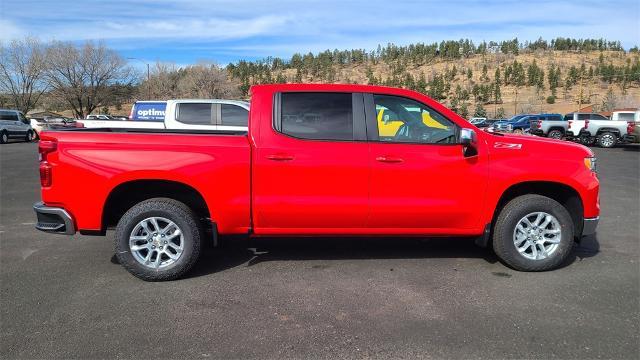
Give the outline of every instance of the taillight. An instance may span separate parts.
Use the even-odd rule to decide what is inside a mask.
[[[627,130],[627,134],[632,134],[633,132],[633,130],[635,123],[630,121],[629,123],[628,121]]]
[[[589,124],[589,120],[585,120],[585,124],[584,129],[587,129]]]
[[[49,138],[43,135],[40,141],[38,146],[39,154],[39,162],[43,162],[47,161],[47,155],[57,150],[57,140],[53,138]]]
[[[568,129],[570,129],[572,125],[573,121],[568,121]]]
[[[51,186],[52,182],[52,166],[47,160],[49,154],[55,152],[57,149],[57,140],[53,138],[49,138],[43,135],[40,140],[38,148],[39,152],[39,158],[40,164],[39,168],[41,185],[43,187],[47,187]]]
[[[539,129],[541,129],[542,126],[541,125],[542,122],[541,121],[537,121],[536,123],[536,127]]]
[[[81,122],[75,122],[75,127],[78,128],[84,128],[84,124]]]
[[[41,186],[44,187],[50,187],[52,183],[52,169],[51,165],[47,162],[46,161],[41,163],[39,167],[40,175]]]

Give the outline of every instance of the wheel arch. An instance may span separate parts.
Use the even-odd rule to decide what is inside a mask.
[[[572,218],[576,239],[582,233],[584,209],[583,202],[579,192],[571,186],[559,182],[549,181],[526,181],[511,185],[501,194],[494,211],[491,221],[491,228],[492,230],[498,216],[506,204],[511,200],[519,196],[529,194],[536,194],[548,197],[556,201],[566,208]]]
[[[191,186],[182,182],[170,180],[158,179],[143,179],[139,180],[132,180],[121,183],[116,186],[111,190],[106,199],[103,207],[101,223],[102,230],[115,226],[124,213],[136,204],[145,200],[158,197],[169,198],[183,203],[193,210],[200,219],[210,218],[210,213],[207,203],[201,193]]]
[[[619,137],[621,134],[620,130],[615,128],[601,128],[597,130],[597,135],[600,135],[604,133],[612,133]]]

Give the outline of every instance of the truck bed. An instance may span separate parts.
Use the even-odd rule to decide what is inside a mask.
[[[210,218],[220,219],[223,227],[219,232],[242,233],[249,230],[250,186],[250,149],[246,132],[165,130],[161,129],[139,129],[95,128],[43,132],[40,139],[44,142],[50,141],[57,143],[57,151],[49,155],[47,160],[52,166],[52,186],[42,188],[42,200],[49,205],[54,204],[62,206],[73,214],[83,214],[76,218],[78,228],[97,231],[104,228],[103,207],[109,196],[117,187],[134,182],[176,183],[185,184],[198,192],[207,204],[220,205],[209,209]]]

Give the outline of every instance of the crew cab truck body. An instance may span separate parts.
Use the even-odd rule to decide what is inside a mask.
[[[598,185],[593,154],[584,146],[535,137],[484,133],[428,96],[402,89],[360,85],[283,84],[253,86],[248,132],[233,132],[149,130],[83,129],[42,133],[40,167],[43,202],[35,205],[38,221],[36,227],[48,232],[98,234],[115,227],[116,255],[128,271],[145,280],[166,280],[181,276],[196,262],[203,241],[212,241],[205,230],[210,229],[214,235],[245,234],[252,236],[466,236],[476,238],[479,244],[490,245],[504,262],[518,270],[539,271],[559,267],[571,250],[575,239],[595,232],[599,214]],[[376,110],[381,108],[403,123],[394,135],[380,134]],[[426,115],[433,120],[430,127],[422,121]]]
[[[604,148],[610,148],[623,141],[623,137],[627,132],[628,120],[638,119],[638,115],[640,111],[636,112],[630,111],[616,111],[618,112],[613,112],[611,118],[598,119],[586,121],[584,127],[581,132],[582,136],[591,137],[600,146]]]
[[[86,128],[121,128],[144,129],[201,130],[243,131],[247,130],[249,103],[244,101],[217,99],[181,99],[166,101],[163,119],[157,121],[158,117],[146,117],[149,119],[131,120],[99,119],[89,119],[81,120]],[[151,102],[156,105],[162,102]],[[94,115],[98,117],[107,115]]]
[[[593,145],[596,141],[596,137],[591,135],[587,128],[592,121],[605,121],[609,119],[603,115],[595,113],[570,113],[565,115],[564,119],[567,121],[567,131],[564,136],[568,140],[579,142],[585,145]]]

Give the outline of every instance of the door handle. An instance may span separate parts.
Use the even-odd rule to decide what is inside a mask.
[[[289,161],[294,159],[294,156],[285,154],[273,154],[267,156],[267,159],[275,161]]]
[[[397,157],[383,156],[378,156],[380,157],[376,157],[376,161],[388,163],[400,163],[404,161],[403,159]]]

